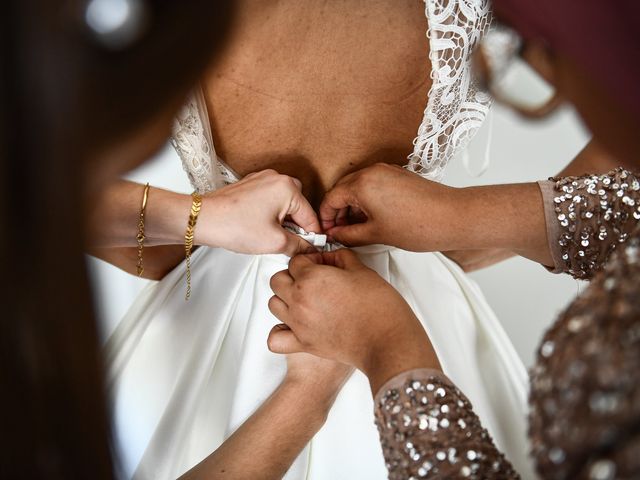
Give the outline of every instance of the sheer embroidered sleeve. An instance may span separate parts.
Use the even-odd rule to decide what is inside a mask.
[[[589,175],[577,177],[553,178],[547,181],[539,182],[544,202],[548,241],[554,264],[551,270],[556,273],[566,272],[579,279],[589,279],[602,268],[618,245],[625,242],[631,232],[640,221],[640,181],[636,175],[622,168],[618,168],[604,175]]]
[[[395,377],[383,386],[375,397],[375,416],[390,480],[405,480],[411,478],[472,478],[515,479],[519,477],[505,457],[497,450],[488,432],[484,429],[466,397],[442,373],[429,369],[407,371]]]

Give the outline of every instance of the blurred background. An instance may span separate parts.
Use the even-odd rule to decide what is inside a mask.
[[[462,155],[449,165],[444,183],[455,186],[536,181],[554,175],[576,155],[588,141],[588,135],[576,119],[575,113],[568,109],[562,110],[543,123],[526,122],[497,105],[466,151],[468,161],[465,167]],[[551,274],[537,264],[520,258],[513,258],[494,266],[470,274],[482,289],[528,368],[533,362],[534,354],[542,333],[564,306],[580,292],[581,284],[569,277]],[[125,313],[137,294],[148,282],[127,274],[99,260],[89,257],[89,265],[96,284],[96,302],[104,336],[108,336]],[[191,189],[178,157],[169,145],[143,167],[131,173],[128,178],[144,183],[186,193]],[[482,168],[487,147],[491,164],[482,176],[475,176]],[[519,198],[513,198],[513,202],[519,202]]]

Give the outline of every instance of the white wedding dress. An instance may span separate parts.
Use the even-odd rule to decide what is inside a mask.
[[[120,323],[105,346],[117,439],[122,450],[125,476],[143,479],[174,479],[211,453],[262,404],[280,383],[286,371],[285,357],[267,351],[266,337],[276,320],[267,309],[270,276],[287,267],[286,255],[241,255],[221,249],[199,248],[192,257],[193,288],[190,300],[185,302],[185,264],[179,265],[161,281],[146,288]],[[458,266],[439,253],[413,253],[390,247],[375,245],[355,249],[361,259],[397,288],[408,301],[428,332],[445,372],[466,393],[499,447],[527,478],[526,410],[527,378],[523,365],[479,289]],[[486,0],[426,0],[434,84],[407,168],[431,179],[439,179],[448,161],[471,137],[485,118],[491,100],[475,88],[469,73],[469,52],[491,21]],[[373,404],[367,379],[357,371],[339,394],[326,423],[294,463],[285,478],[289,480],[385,479],[387,475],[373,418]],[[195,190],[203,193],[238,179],[215,154],[202,93],[195,93],[177,118],[173,141]],[[251,451],[247,451],[246,462],[251,462]]]

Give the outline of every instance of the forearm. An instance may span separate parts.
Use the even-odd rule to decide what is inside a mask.
[[[467,398],[442,372],[436,353],[424,330],[419,335],[420,323],[416,321],[403,324],[394,338],[390,338],[385,349],[380,345],[372,347],[372,360],[366,362],[364,370],[370,381],[375,407],[375,418],[386,463],[389,469],[389,480],[401,480],[435,475],[438,478],[457,478],[462,477],[519,479],[510,464],[495,446],[491,437],[483,427]]]
[[[513,252],[547,266],[554,265],[548,243],[557,239],[549,239],[547,221],[552,219],[545,218],[543,199],[537,185],[533,183],[526,184],[502,185],[461,189],[464,207],[462,213],[461,226],[460,230],[464,236],[461,240],[461,250],[492,249],[497,248]],[[580,175],[607,172],[618,166],[617,161],[600,148],[595,142],[591,141],[557,176]]]
[[[144,270],[140,278],[154,280],[160,280],[185,259],[185,249],[184,245],[161,245],[153,247],[145,247],[144,252]],[[113,248],[95,248],[89,249],[88,253],[117,267],[124,271],[133,275],[138,275],[137,271],[138,251],[137,247],[115,247]]]
[[[384,345],[372,346],[362,368],[363,372],[368,377],[372,393],[376,394],[383,384],[402,372],[413,369],[426,368],[441,371],[441,366],[429,338],[417,319],[415,322],[403,324],[390,336],[386,337]]]
[[[182,480],[207,479],[281,479],[301,451],[323,424],[329,409],[333,402],[334,396],[329,397],[325,391],[315,386],[285,381],[281,386],[238,430],[207,458],[183,476]]]
[[[376,362],[368,362],[365,372],[369,379],[374,399],[375,419],[380,435],[381,445],[391,480],[401,480],[435,475],[438,478],[458,478],[462,477],[515,479],[520,478],[510,464],[495,446],[489,433],[485,430],[467,398],[443,373],[434,350],[426,334],[417,335],[408,324],[399,330],[405,332],[404,338],[391,338],[386,349],[374,347]],[[420,324],[414,321],[413,326],[417,328]]]
[[[90,215],[89,230],[89,248],[136,247],[137,243],[138,224],[139,220],[144,186],[139,184],[123,180],[119,180],[106,189],[105,193],[98,198]],[[150,187],[145,214],[144,234],[145,238],[145,246],[182,244],[184,240],[184,235],[192,199],[189,195],[180,194],[157,188]]]
[[[572,175],[581,175],[587,172],[601,172],[608,171],[618,166],[618,162],[604,151],[592,140],[558,175],[560,177]],[[505,249],[490,248],[489,249],[462,250],[442,252],[458,264],[464,271],[469,272],[481,269],[493,265],[513,256],[515,252]]]
[[[539,186],[534,182],[524,184],[502,185],[464,188],[460,193],[463,216],[459,230],[460,234],[461,250],[495,248],[511,251],[544,265],[553,265],[547,239],[547,232],[542,195]]]

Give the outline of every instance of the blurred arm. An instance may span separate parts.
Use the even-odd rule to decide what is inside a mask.
[[[116,266],[129,273],[136,275],[137,255],[137,244],[136,237],[144,186],[133,182],[119,180],[110,185],[97,200],[95,207],[90,214],[88,249],[89,253]],[[184,237],[191,201],[191,196],[176,193],[150,186],[145,219],[144,278],[159,280],[163,277],[184,259]]]
[[[262,480],[281,479],[302,450],[324,423],[329,409],[335,397],[335,390],[328,395],[326,386],[307,385],[285,381],[272,396],[227,440],[208,457],[180,478],[184,480],[215,479],[251,479]]]

